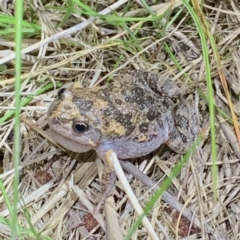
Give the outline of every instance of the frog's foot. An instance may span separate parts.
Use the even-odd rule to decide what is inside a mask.
[[[100,200],[95,210],[97,212],[98,212],[100,208],[108,197],[115,194],[116,192],[115,187],[116,179],[116,175],[115,171],[107,166],[104,170],[102,177],[101,185],[101,189],[103,193],[103,195]]]
[[[190,147],[192,145],[198,134],[200,129],[199,125],[199,121],[197,116],[197,112],[193,103],[189,102],[180,102],[173,111],[172,116],[168,118],[169,134],[169,138],[167,142],[166,143],[172,150],[178,153],[185,153]]]

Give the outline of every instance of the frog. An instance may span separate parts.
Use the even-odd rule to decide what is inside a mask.
[[[119,159],[123,160],[141,157],[147,155],[157,149],[163,144],[165,144],[177,153],[183,154],[190,148],[199,133],[199,124],[197,110],[193,102],[189,101],[181,94],[182,99],[176,100],[179,95],[179,88],[171,78],[165,77],[158,73],[153,73],[146,70],[139,70],[127,76],[120,76],[105,84],[92,87],[82,87],[79,82],[73,83],[69,88],[61,88],[58,92],[56,98],[50,106],[47,115],[51,135],[55,141],[70,151],[82,153],[91,150],[95,150],[99,158],[107,165],[109,165],[106,154],[109,150],[114,151]],[[115,179],[111,169],[112,177],[109,179]]]

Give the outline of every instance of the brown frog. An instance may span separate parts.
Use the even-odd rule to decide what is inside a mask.
[[[111,149],[116,153],[119,159],[125,159],[134,158],[146,155],[158,148],[161,144],[165,143],[174,151],[180,153],[186,152],[193,142],[199,132],[199,126],[195,108],[192,103],[184,100],[176,104],[171,100],[177,93],[176,85],[172,81],[157,74],[151,73],[144,71],[137,71],[134,75],[125,79],[118,79],[102,86],[98,86],[91,88],[86,88],[80,87],[78,83],[73,84],[70,88],[63,88],[59,90],[57,97],[51,105],[48,112],[48,120],[52,136],[56,141],[67,149],[76,152],[84,152],[94,149],[102,160],[106,163],[106,152]]]

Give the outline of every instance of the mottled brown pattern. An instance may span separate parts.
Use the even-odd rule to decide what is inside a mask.
[[[186,151],[195,139],[199,131],[198,122],[193,104],[185,101],[180,102],[176,105],[171,98],[178,90],[174,82],[157,74],[149,73],[145,71],[138,71],[128,81],[124,80],[116,80],[103,86],[88,88],[81,88],[78,83],[73,84],[70,88],[59,90],[58,96],[49,109],[48,115],[49,125],[53,132],[53,136],[57,133],[56,141],[63,145],[68,141],[68,148],[77,152],[85,151],[90,148],[95,149],[101,157],[107,149],[113,149],[121,159],[145,155],[154,150],[163,143],[167,143],[174,151],[182,153]],[[77,132],[77,128],[73,125],[77,122],[87,124],[87,128],[81,128],[81,132]],[[58,135],[62,136],[60,141]],[[77,148],[72,146],[76,144]]]
[[[73,100],[72,100],[75,105],[76,105],[79,110],[79,112],[86,112],[91,111],[93,105],[93,101],[88,99],[88,100],[77,97],[73,97]]]

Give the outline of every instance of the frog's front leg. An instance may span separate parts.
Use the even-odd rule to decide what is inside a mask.
[[[112,163],[110,157],[111,150],[107,150],[105,146],[101,146],[96,149],[96,153],[97,152],[99,158],[103,161],[104,165],[103,173],[102,178],[101,184],[101,188],[103,195],[100,200],[97,206],[96,211],[98,211],[108,197],[114,194],[115,188],[116,178],[116,174]]]
[[[173,111],[166,116],[169,128],[169,137],[167,142],[166,143],[172,150],[178,153],[185,153],[190,147],[193,143],[199,133],[200,128],[199,125],[199,120],[197,114],[197,112],[193,103],[189,102],[180,102],[173,110]]]

